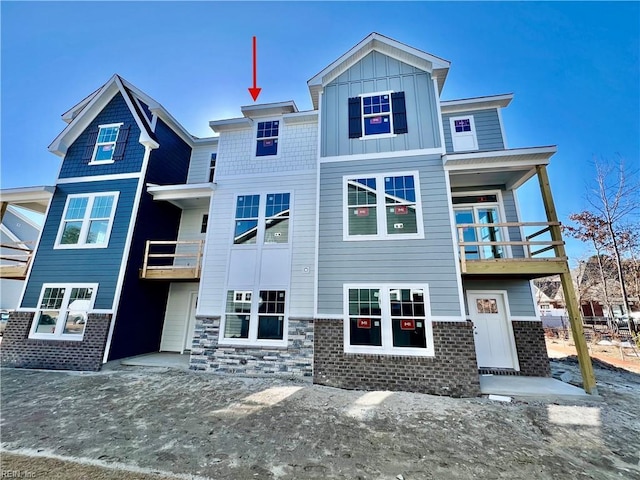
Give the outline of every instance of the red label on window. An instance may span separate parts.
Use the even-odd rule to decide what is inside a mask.
[[[105,145],[103,146],[102,147],[102,151],[108,152],[106,151],[111,151],[113,147],[112,145]]]
[[[408,206],[404,205],[405,206],[395,206],[395,214],[400,215],[404,215],[408,214]]]
[[[359,216],[369,216],[369,209],[367,208],[357,208],[356,211],[356,215]]]
[[[263,143],[264,146],[272,146],[273,144],[273,140],[264,140]]]
[[[370,329],[371,327],[371,319],[367,318],[359,318],[357,321],[357,327],[359,328]]]
[[[412,320],[401,320],[401,325],[400,323],[401,329],[402,330],[415,330],[415,320],[411,319]]]
[[[381,124],[382,122],[382,117],[373,117],[370,119],[370,123],[373,124]]]

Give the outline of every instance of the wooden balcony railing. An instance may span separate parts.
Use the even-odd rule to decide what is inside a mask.
[[[462,274],[491,274],[517,275],[532,278],[555,274],[568,272],[567,258],[558,256],[556,248],[565,242],[552,240],[550,236],[550,227],[560,225],[556,222],[507,222],[505,223],[479,223],[457,224],[459,255]],[[542,228],[526,236],[524,240],[503,240],[515,236],[509,234],[509,229],[530,229],[533,227]],[[465,235],[471,230],[473,235],[466,235],[476,240],[466,242]]]
[[[140,278],[146,279],[169,280],[191,280],[200,278],[204,245],[204,240],[196,240],[192,241],[147,241],[146,244],[143,265],[140,271]]]
[[[25,246],[25,243],[9,243],[5,244],[0,244],[0,278],[14,279],[19,280],[24,280],[33,255],[33,250]]]

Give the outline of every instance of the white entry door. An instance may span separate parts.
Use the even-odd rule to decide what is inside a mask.
[[[198,293],[193,291],[190,295],[190,304],[188,318],[186,323],[185,340],[183,350],[191,350],[192,346],[193,339],[195,327],[196,310],[197,308]]]
[[[504,293],[475,291],[467,293],[469,312],[474,325],[474,336],[477,359],[479,368],[494,368],[519,369],[517,359],[515,343],[512,329],[506,310],[506,299]]]

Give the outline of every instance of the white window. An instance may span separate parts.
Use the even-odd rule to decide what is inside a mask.
[[[257,133],[256,156],[273,156],[277,155],[278,151],[279,121],[276,120],[272,121],[257,122]]]
[[[386,92],[373,95],[365,95],[361,96],[362,106],[362,129],[364,136],[391,134],[393,131],[393,118],[392,111],[391,92]]]
[[[346,353],[363,353],[426,356],[433,356],[434,352],[428,286],[421,284],[354,284],[344,286],[344,344]]]
[[[451,135],[454,152],[469,151],[478,150],[478,145],[474,120],[473,114],[466,116],[451,117],[450,120]]]
[[[44,284],[42,290],[29,337],[32,338],[70,340],[82,340],[89,312],[93,309],[98,284]]]
[[[290,197],[290,193],[270,193],[268,194],[242,195],[237,197],[236,204],[234,239],[234,244],[241,245],[261,243],[268,244],[278,244],[289,243]]]
[[[254,296],[252,291],[244,290],[228,290],[226,298],[225,315],[221,329],[221,342],[234,343],[247,343],[277,345],[282,345],[286,343],[285,333],[286,302],[286,290],[261,290]]]
[[[122,124],[112,124],[108,125],[100,125],[97,140],[94,148],[94,152],[90,164],[103,163],[112,163],[119,131]]]
[[[343,222],[343,239],[348,240],[415,238],[424,238],[424,232],[420,196],[418,172],[403,173],[344,176],[344,202],[345,206]]]
[[[456,225],[467,224],[476,224],[476,227],[464,227],[462,230],[464,242],[479,243],[479,245],[465,245],[465,259],[472,260],[512,257],[509,246],[494,244],[507,241],[509,237],[507,228],[493,225],[501,223],[503,210],[500,195],[496,192],[476,194],[470,193],[454,195],[452,199],[454,210]],[[456,228],[459,242],[460,240],[460,229]]]
[[[68,195],[56,242],[55,248],[103,248],[107,246],[115,214],[119,192],[109,192],[105,193]]]

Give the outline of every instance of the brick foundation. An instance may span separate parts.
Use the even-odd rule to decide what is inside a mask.
[[[88,314],[83,340],[77,341],[29,339],[28,337],[35,312],[12,312],[4,333],[0,350],[0,361],[2,366],[22,368],[38,368],[64,370],[96,371],[101,368],[106,341],[112,316],[108,314]]]
[[[190,369],[217,373],[253,376],[274,376],[292,378],[299,378],[311,380],[313,372],[313,365],[314,343],[313,319],[301,318],[288,318],[288,343],[286,347],[271,347],[267,348],[218,345],[220,326],[220,317],[197,317],[190,359]]]
[[[408,391],[457,397],[472,397],[480,395],[480,389],[472,326],[470,322],[433,322],[434,357],[422,357],[387,355],[353,354],[344,352],[343,337],[343,320],[315,319],[315,332],[314,383],[347,389]]]
[[[550,366],[546,346],[543,327],[541,322],[531,321],[512,321],[513,328],[520,369],[520,374],[524,376],[534,376],[547,377],[551,375]]]

